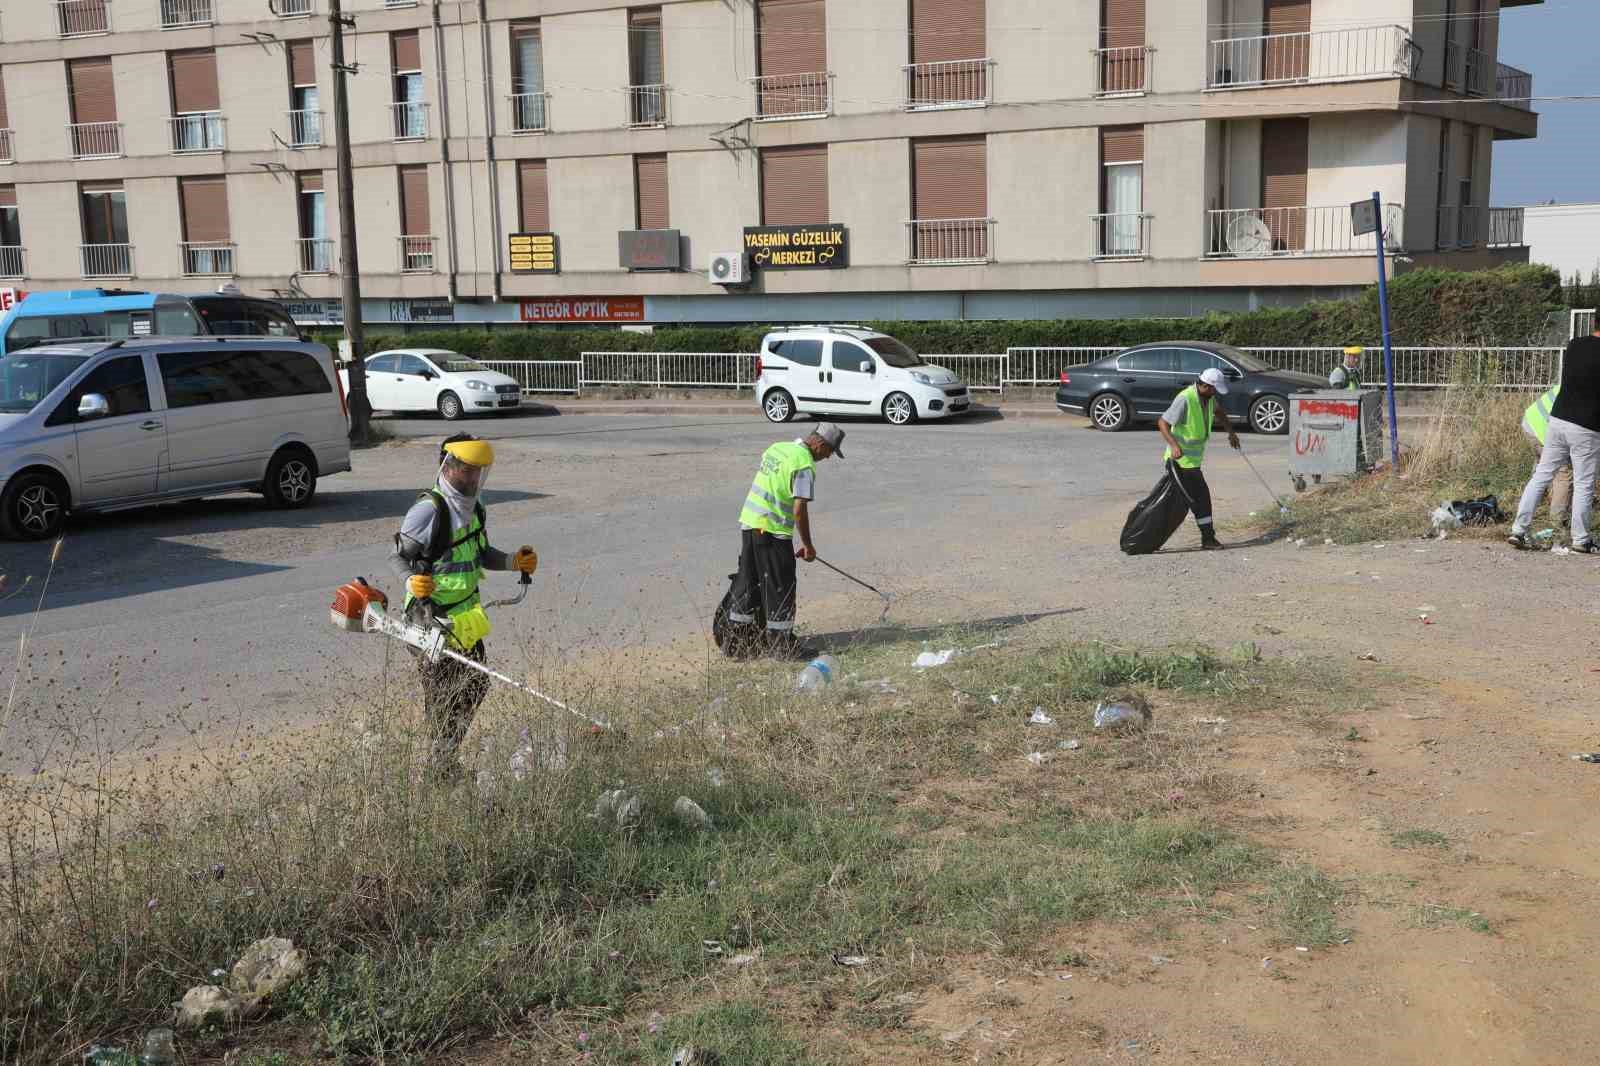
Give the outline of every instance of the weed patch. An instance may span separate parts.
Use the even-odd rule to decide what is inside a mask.
[[[1390,840],[1394,847],[1404,850],[1427,848],[1448,848],[1449,842],[1447,835],[1436,831],[1421,829],[1407,829],[1392,834]]]

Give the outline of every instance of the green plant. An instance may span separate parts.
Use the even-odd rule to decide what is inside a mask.
[[[1449,841],[1446,835],[1437,831],[1421,829],[1408,829],[1392,834],[1390,839],[1393,846],[1400,849],[1433,848],[1445,848],[1449,846]]]

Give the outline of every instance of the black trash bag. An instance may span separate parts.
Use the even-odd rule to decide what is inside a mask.
[[[735,573],[728,576],[730,584],[714,613],[713,624],[713,638],[716,645],[729,658],[749,658],[759,654],[766,624],[764,605],[758,596],[754,607],[755,621],[750,623],[734,623],[729,617],[733,600],[733,586],[739,576]]]
[[[1164,473],[1151,492],[1130,511],[1120,537],[1120,550],[1129,555],[1151,554],[1161,549],[1182,524],[1189,511],[1189,501],[1174,477],[1170,471]]]
[[[1500,509],[1497,497],[1493,495],[1467,500],[1451,501],[1450,509],[1464,526],[1485,526],[1503,523],[1509,517]]]

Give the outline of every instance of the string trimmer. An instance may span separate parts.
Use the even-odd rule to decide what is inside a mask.
[[[872,592],[884,600],[885,605],[879,620],[880,624],[886,621],[889,611],[893,604],[892,596],[880,590],[817,556],[816,561],[848,580]]]
[[[417,650],[425,661],[432,663],[448,658],[601,729],[611,730],[609,723],[589,716],[556,699],[454,650],[449,646],[451,625],[450,618],[435,614],[427,625],[388,615],[388,596],[358,577],[337,589],[330,610],[330,620],[335,627],[350,632],[380,633]],[[523,573],[517,596],[484,604],[485,608],[510,607],[520,604],[526,597],[531,581],[530,575]]]

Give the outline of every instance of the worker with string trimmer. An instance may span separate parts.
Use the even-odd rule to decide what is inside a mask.
[[[479,595],[479,583],[484,570],[519,571],[525,584],[538,565],[537,553],[526,544],[510,555],[489,545],[486,529],[486,513],[480,498],[495,458],[490,443],[460,433],[442,442],[436,483],[409,509],[395,538],[390,567],[406,585],[405,616],[412,622],[428,622],[441,615],[448,633],[446,647],[477,662],[487,663],[484,640],[492,627]],[[432,656],[418,655],[426,710],[432,737],[431,764],[436,775],[447,779],[459,773],[458,749],[489,686],[489,676],[447,656]]]

